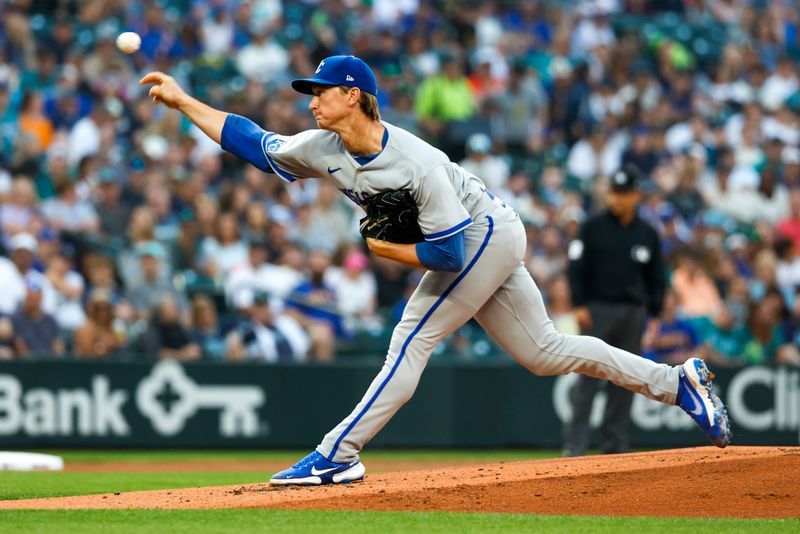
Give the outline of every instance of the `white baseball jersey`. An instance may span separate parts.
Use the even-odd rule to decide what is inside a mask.
[[[597,338],[564,335],[556,331],[548,318],[540,292],[525,267],[526,233],[517,213],[487,192],[481,180],[450,161],[444,153],[405,131],[385,122],[384,149],[373,158],[356,158],[347,151],[337,133],[315,129],[289,137],[264,131],[245,119],[233,118],[223,131],[223,146],[265,171],[271,171],[288,181],[309,177],[330,180],[358,205],[370,196],[384,191],[408,189],[419,208],[419,224],[427,240],[441,239],[463,231],[467,262],[459,272],[429,271],[423,277],[403,312],[403,317],[394,330],[384,365],[356,408],[324,437],[316,450],[332,462],[352,462],[362,448],[411,396],[433,349],[444,338],[473,317],[520,363],[537,374],[566,374],[572,371],[605,379],[663,402],[674,403],[678,386],[678,369],[662,365],[609,346]]]
[[[377,157],[362,165],[347,150],[338,134],[324,130],[308,130],[293,136],[284,136],[269,132],[264,134],[261,141],[264,156],[272,170],[285,181],[307,178],[319,178],[331,181],[346,195],[359,205],[376,193],[404,189],[409,191],[419,210],[419,224],[426,240],[436,240],[452,235],[472,224],[471,209],[483,195],[485,186],[481,180],[454,163],[441,151],[406,131],[383,121],[388,136],[385,147]]]

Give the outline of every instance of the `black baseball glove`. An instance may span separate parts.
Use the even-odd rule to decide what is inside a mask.
[[[417,222],[418,208],[407,190],[397,190],[376,194],[367,199],[364,206],[368,215],[360,220],[360,232],[364,238],[370,237],[380,240],[396,243],[415,243],[425,240]]]

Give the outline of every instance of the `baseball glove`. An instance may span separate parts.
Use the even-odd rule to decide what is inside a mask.
[[[418,212],[417,207],[407,190],[397,190],[376,194],[366,200],[365,209],[368,215],[360,220],[360,232],[364,238],[369,237],[394,243],[415,243],[425,240],[417,222]]]

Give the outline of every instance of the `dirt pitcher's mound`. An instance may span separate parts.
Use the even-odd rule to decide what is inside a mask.
[[[559,514],[700,517],[753,517],[776,518],[800,517],[800,448],[733,447],[723,450],[705,447],[612,456],[513,462],[367,475],[366,482],[348,485],[305,488],[283,488],[260,484],[241,486],[194,488],[46,499],[0,501],[0,509],[21,508],[161,508],[251,508],[499,512]]]

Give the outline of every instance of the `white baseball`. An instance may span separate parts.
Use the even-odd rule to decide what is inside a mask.
[[[124,32],[119,35],[116,40],[116,45],[119,50],[126,54],[131,54],[139,50],[141,43],[141,38],[136,32]]]

